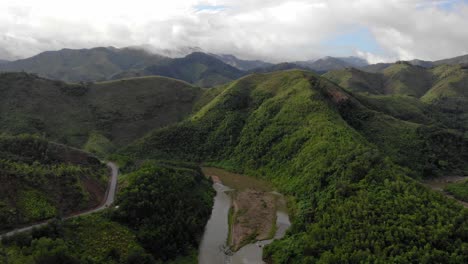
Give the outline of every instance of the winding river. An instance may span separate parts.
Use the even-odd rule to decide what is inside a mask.
[[[205,175],[216,176],[217,179],[213,186],[216,191],[215,199],[211,217],[207,223],[205,230],[199,249],[199,263],[208,264],[259,264],[264,263],[262,260],[262,251],[264,246],[272,242],[273,239],[261,241],[251,244],[246,245],[233,254],[229,255],[225,254],[226,244],[228,233],[228,214],[231,203],[230,190],[239,190],[248,188],[257,189],[265,191],[272,191],[271,186],[266,182],[251,177],[227,172],[223,170],[212,168],[204,168]],[[276,222],[277,228],[274,239],[282,238],[290,224],[283,195],[273,192],[279,196],[276,215],[277,217]]]

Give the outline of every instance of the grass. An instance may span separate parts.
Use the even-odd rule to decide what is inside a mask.
[[[449,184],[445,189],[448,193],[452,194],[456,199],[468,202],[468,181],[463,181],[465,182],[455,183]]]

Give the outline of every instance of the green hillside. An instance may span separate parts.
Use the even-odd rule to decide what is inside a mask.
[[[154,158],[199,161],[270,180],[283,192],[291,197],[291,204],[294,214],[292,227],[284,239],[276,241],[265,249],[264,257],[276,263],[308,263],[320,261],[324,263],[353,262],[449,262],[460,263],[468,261],[465,250],[468,245],[466,236],[468,216],[461,206],[423,187],[408,176],[421,177],[422,173],[412,167],[406,168],[396,165],[397,159],[395,153],[405,153],[402,147],[417,148],[427,145],[434,147],[426,138],[435,138],[436,146],[440,146],[438,135],[449,131],[425,131],[430,128],[398,119],[369,109],[333,83],[308,72],[298,71],[286,71],[269,74],[254,74],[231,83],[217,96],[189,119],[175,125],[157,130],[119,152],[121,161]],[[423,148],[427,155],[417,156],[415,161],[419,166],[439,150]],[[393,144],[389,150],[376,143],[382,140]],[[437,161],[435,170],[444,170],[445,163]],[[458,139],[455,131],[451,140]],[[461,165],[454,161],[454,166]]]
[[[0,131],[12,134],[28,133],[42,135],[65,144],[87,149],[101,154],[128,143],[142,136],[149,131],[181,120],[190,114],[197,99],[203,93],[202,89],[193,87],[184,82],[162,77],[151,77],[131,79],[91,84],[68,84],[58,81],[53,81],[41,78],[34,75],[23,73],[5,73],[0,75]]]
[[[419,98],[429,90],[433,82],[433,77],[431,72],[423,67],[415,66],[405,62],[399,62],[388,67],[381,73],[371,73],[352,68],[348,68],[341,70],[328,72],[323,76],[335,82],[341,86],[356,92],[366,92],[372,94],[391,94],[411,96]]]
[[[42,77],[70,82],[93,81],[99,81],[108,80],[111,76],[120,72],[132,69],[141,69],[147,66],[166,62],[169,58],[157,55],[151,54],[139,49],[127,48],[119,49],[111,47],[101,47],[97,48],[73,50],[74,49],[65,49],[57,51],[52,51],[44,52],[33,57],[3,64],[0,67],[0,71],[18,72],[22,71],[39,74]]]
[[[97,206],[103,199],[108,180],[108,172],[106,167],[100,163],[98,159],[84,152],[44,140],[36,137],[26,136],[13,137],[9,136],[0,136],[0,232],[19,226]]]
[[[177,264],[196,263],[196,250],[213,204],[213,191],[208,180],[202,175],[200,170],[192,165],[152,161],[142,164],[131,173],[122,176],[119,183],[120,189],[117,202],[118,207],[99,213],[63,221],[54,221],[50,225],[36,229],[29,233],[24,233],[3,239],[0,248],[0,262],[6,259],[12,264],[63,263],[152,264],[156,263]]]
[[[209,87],[226,83],[238,78],[244,75],[244,72],[230,65],[225,63],[211,55],[199,52],[195,52],[183,58],[176,58],[166,63],[158,65],[154,65],[147,67],[142,70],[123,72],[114,76],[113,79],[117,79],[140,76],[157,75],[164,76],[181,80],[203,87]]]
[[[464,131],[468,130],[468,104],[467,100],[468,70],[464,65],[443,65],[428,69],[417,66],[413,66],[408,63],[401,62],[390,66],[381,73],[373,73],[365,72],[355,69],[348,69],[329,72],[323,76],[327,78],[359,96],[376,110],[384,112],[398,118],[424,123],[432,122],[441,123],[448,127]]]

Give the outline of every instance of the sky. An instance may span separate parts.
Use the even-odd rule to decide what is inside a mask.
[[[198,47],[205,51],[223,54],[232,54],[245,59],[261,59],[274,62],[316,59],[325,56],[358,56],[366,59],[371,63],[412,59],[435,60],[468,54],[468,0],[283,0],[136,0],[84,0],[76,1],[54,0],[0,0],[0,59],[18,59],[32,56],[44,51],[66,48],[88,48],[100,46],[126,47],[144,45],[162,49],[175,49],[183,47]]]

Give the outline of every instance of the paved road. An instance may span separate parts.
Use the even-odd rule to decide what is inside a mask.
[[[108,188],[106,192],[106,197],[102,204],[95,208],[72,215],[65,217],[65,219],[68,219],[80,216],[86,215],[100,211],[112,205],[115,199],[116,190],[117,184],[118,170],[118,166],[112,162],[108,162],[107,165],[111,170],[111,177],[110,182]],[[43,226],[49,223],[50,220],[43,222],[34,224],[30,226],[25,227],[16,229],[6,233],[0,235],[0,239],[4,237],[10,236],[14,234],[23,232],[31,230],[35,228]]]

